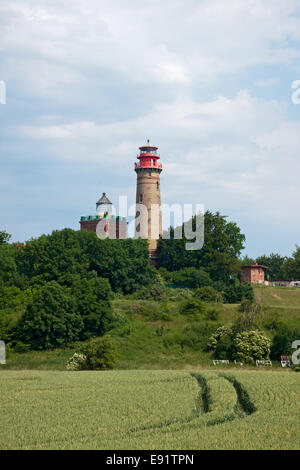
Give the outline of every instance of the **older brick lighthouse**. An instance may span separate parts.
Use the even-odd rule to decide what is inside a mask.
[[[160,193],[160,174],[162,170],[162,164],[157,161],[161,158],[157,153],[158,146],[152,146],[148,139],[146,145],[139,147],[140,153],[137,157],[139,162],[135,164],[135,171],[137,174],[136,209],[135,237],[148,238],[150,255],[152,264],[156,264],[156,259],[157,241],[162,234],[161,200]]]

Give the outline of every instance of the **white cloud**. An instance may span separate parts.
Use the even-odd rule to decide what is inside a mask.
[[[288,117],[287,103],[269,99],[258,98],[247,88],[252,81],[255,92],[263,96],[272,85],[284,86],[286,75],[298,79],[300,29],[299,0],[201,0],[150,0],[125,2],[121,0],[51,0],[17,0],[0,4],[0,50],[2,57],[0,77],[7,82],[9,123],[2,126],[13,152],[8,159],[19,158],[21,144],[27,145],[28,156],[32,148],[51,165],[53,161],[83,170],[89,165],[103,174],[112,174],[124,184],[124,174],[133,174],[133,164],[138,146],[148,137],[160,146],[164,168],[162,178],[164,201],[176,202],[178,195],[187,201],[203,202],[210,207],[240,218],[246,225],[260,217],[269,228],[279,221],[289,222],[289,227],[293,227],[300,194],[298,186],[299,165],[298,150],[299,122]],[[287,85],[287,102],[291,94],[290,81]],[[82,191],[89,182],[82,181]],[[239,84],[246,76],[247,84]],[[13,148],[16,139],[20,147]],[[225,90],[225,81],[231,91]]]

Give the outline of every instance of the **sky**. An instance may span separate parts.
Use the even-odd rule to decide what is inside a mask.
[[[0,104],[0,227],[13,235],[12,241],[22,241],[66,227],[78,230],[80,216],[95,214],[95,203],[104,191],[117,207],[119,195],[128,195],[129,205],[135,202],[136,175],[133,169],[139,147],[149,138],[151,143],[158,146],[163,168],[161,175],[161,197],[164,204],[203,204],[205,209],[219,212],[238,224],[247,239],[244,254],[254,257],[272,252],[290,256],[300,242],[299,202],[300,198],[300,0],[142,0],[46,0],[0,0],[0,80],[6,84],[6,104]]]

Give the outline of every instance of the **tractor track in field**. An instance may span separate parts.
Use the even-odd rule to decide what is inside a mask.
[[[231,421],[238,418],[242,418],[255,412],[257,408],[251,400],[245,387],[233,376],[223,373],[218,373],[218,377],[223,378],[233,385],[236,395],[236,403],[232,411],[223,416],[213,418],[206,424],[210,426],[223,423],[227,421]],[[192,373],[191,375],[197,380],[200,388],[200,394],[202,406],[202,413],[208,414],[212,412],[212,401],[210,387],[205,376],[201,374]]]
[[[176,418],[153,425],[147,425],[133,428],[128,431],[131,433],[136,433],[160,429],[162,431],[166,431],[171,425],[187,425],[193,422],[193,427],[197,426],[197,419],[202,416],[209,416],[213,411],[213,404],[209,382],[204,374],[192,373],[190,375],[197,381],[200,389],[196,399],[195,408],[190,417],[184,418]],[[233,376],[221,372],[216,374],[216,376],[231,383],[235,391],[236,397],[236,402],[231,411],[223,416],[214,416],[204,424],[207,426],[212,426],[235,420],[236,419],[243,418],[255,412],[256,408],[254,404],[251,400],[247,391],[243,385]]]

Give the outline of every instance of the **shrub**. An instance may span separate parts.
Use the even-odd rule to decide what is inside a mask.
[[[232,339],[233,335],[233,332],[231,328],[226,326],[220,326],[209,339],[207,346],[207,350],[215,351],[219,342],[220,342],[227,338]]]
[[[218,328],[218,324],[211,322],[203,321],[192,325],[187,327],[181,332],[177,332],[164,338],[164,345],[167,347],[174,344],[180,344],[182,351],[186,347],[196,350],[205,350],[208,341],[210,337],[216,330]]]
[[[168,300],[173,301],[179,301],[185,299],[187,299],[193,297],[193,293],[191,289],[187,288],[167,288],[167,290]]]
[[[236,282],[236,283],[229,286],[225,289],[224,294],[224,298],[226,303],[237,303],[241,302],[243,298],[249,299],[251,301],[255,300],[254,299],[254,293],[252,285],[248,283],[240,283]]]
[[[81,370],[86,368],[86,357],[84,354],[74,353],[74,354],[67,362],[66,368],[69,370]]]
[[[91,370],[105,370],[114,368],[118,360],[117,353],[115,345],[112,340],[109,336],[105,336],[92,339],[81,347],[81,352],[86,358],[84,368]]]
[[[154,284],[154,285],[146,287],[142,287],[137,293],[137,298],[142,299],[151,299],[157,301],[161,301],[166,300],[167,296],[166,289],[163,285],[159,284]]]
[[[279,360],[281,355],[290,355],[293,351],[291,347],[294,340],[300,339],[300,329],[296,328],[292,328],[286,325],[278,330],[273,339],[271,349],[271,358],[276,359],[274,360]]]
[[[212,281],[209,275],[203,268],[197,269],[193,267],[187,267],[172,273],[172,280],[175,285],[183,286],[193,288],[195,288],[212,285]]]
[[[15,343],[13,347],[13,351],[17,353],[25,353],[29,351],[30,349],[30,345],[23,343],[19,341],[20,342]]]
[[[213,308],[208,310],[205,315],[205,318],[210,321],[217,321],[219,318],[219,312],[215,309]]]
[[[259,360],[268,358],[270,353],[270,349],[271,343],[270,339],[263,335],[260,331],[255,330],[253,331],[246,331],[237,334],[234,340],[235,355],[237,359],[243,362],[250,363],[254,363],[255,360]]]
[[[184,315],[196,316],[197,317],[206,313],[206,306],[203,302],[196,298],[190,298],[192,299],[187,299],[182,302],[180,308],[180,313]]]
[[[209,286],[205,286],[195,290],[194,296],[199,299],[205,302],[222,302],[223,299],[221,294],[214,289],[213,287]]]
[[[232,328],[235,333],[252,330],[256,330],[260,328],[263,318],[265,314],[264,307],[251,301],[248,299],[243,299],[240,306],[238,310],[240,312],[233,325]]]
[[[166,304],[153,302],[151,303],[147,302],[142,304],[137,308],[136,313],[137,313],[144,316],[147,320],[162,320],[169,321],[171,317],[170,316],[169,308]]]

